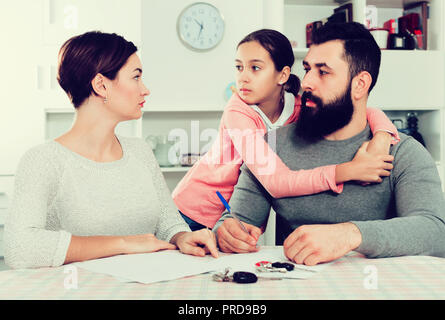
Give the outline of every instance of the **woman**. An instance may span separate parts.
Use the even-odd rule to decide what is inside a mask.
[[[117,35],[98,32],[89,32],[70,39],[63,45],[59,54],[58,82],[68,95],[76,110],[76,117],[71,129],[58,138],[31,149],[23,157],[18,167],[13,201],[5,227],[5,261],[11,268],[24,268],[52,266],[121,254],[140,253],[179,248],[183,253],[202,256],[208,251],[216,258],[218,254],[213,234],[207,230],[192,232],[180,216],[171,198],[158,165],[149,146],[142,139],[118,137],[114,132],[118,122],[140,118],[145,97],[150,93],[141,80],[142,68],[134,44]]]

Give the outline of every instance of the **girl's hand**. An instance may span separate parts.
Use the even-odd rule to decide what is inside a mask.
[[[385,155],[389,154],[390,146],[391,148],[391,143],[393,138],[391,134],[385,131],[379,131],[374,134],[374,135],[367,147],[367,151],[371,154],[378,155]],[[365,186],[371,183],[367,182],[361,182],[361,184]]]
[[[389,150],[391,145],[392,137],[388,132],[383,131],[379,131],[377,132],[376,132],[372,139],[369,143],[367,147],[367,152],[368,152],[375,155],[387,155],[389,154]]]
[[[382,183],[382,177],[390,176],[390,172],[393,168],[392,162],[395,158],[391,155],[375,155],[368,152],[367,149],[370,142],[364,142],[357,152],[352,161],[340,164],[336,166],[336,179],[337,183],[342,183],[348,181],[359,181],[363,183]]]
[[[162,250],[175,250],[176,246],[168,242],[157,239],[153,234],[143,234],[141,235],[137,235],[127,236],[123,237],[124,254],[146,253],[159,251]]]
[[[373,154],[367,151],[370,142],[364,142],[357,152],[352,161],[350,162],[351,180],[354,180],[367,183],[382,183],[382,177],[386,177],[390,175],[390,172],[393,168],[392,162],[395,158],[391,155],[385,154]]]
[[[177,234],[172,238],[171,242],[175,244],[179,249],[182,253],[187,254],[198,256],[204,256],[209,253],[216,258],[218,257],[218,250],[216,244],[216,240],[215,236],[213,232],[207,229],[202,229],[197,231],[191,232],[181,232]]]

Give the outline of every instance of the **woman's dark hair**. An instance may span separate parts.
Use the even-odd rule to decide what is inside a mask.
[[[281,71],[286,66],[292,67],[294,63],[295,59],[291,44],[287,37],[275,30],[267,29],[262,29],[251,33],[241,40],[237,47],[244,43],[254,41],[258,42],[270,55],[277,71]],[[299,94],[300,86],[300,79],[295,75],[291,73],[288,80],[284,85],[285,90],[292,93],[296,96]]]
[[[115,79],[118,72],[126,62],[131,55],[137,51],[137,47],[131,42],[116,34],[103,33],[98,31],[92,31],[71,38],[62,45],[60,53],[60,60],[57,79],[60,85],[70,98],[75,108],[78,108],[92,93],[96,94],[93,89],[91,83],[95,76],[99,73],[111,80]]]
[[[372,78],[372,82],[368,92],[369,93],[375,85],[378,77],[381,60],[381,51],[373,36],[364,25],[356,22],[350,22],[348,23],[327,23],[320,28],[313,31],[312,38],[313,44],[317,45],[334,40],[341,40],[344,44],[344,54],[345,60],[349,65],[350,78],[352,79],[361,72],[365,71],[369,72]]]

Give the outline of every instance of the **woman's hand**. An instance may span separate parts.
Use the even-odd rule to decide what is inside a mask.
[[[336,166],[336,177],[337,183],[355,180],[364,183],[382,183],[382,177],[390,176],[390,172],[393,168],[392,162],[394,159],[393,155],[383,154],[376,155],[366,151],[370,142],[364,142],[357,152],[352,161],[346,163],[340,164]]]
[[[144,234],[140,235],[123,236],[123,252],[126,254],[145,253],[154,252],[162,250],[175,250],[176,246],[168,242],[157,239],[153,234]]]
[[[171,242],[175,244],[179,249],[182,253],[187,254],[198,256],[204,256],[209,253],[216,258],[218,257],[218,250],[216,244],[216,239],[214,233],[208,229],[202,229],[197,231],[191,232],[181,232],[177,234],[172,238]]]

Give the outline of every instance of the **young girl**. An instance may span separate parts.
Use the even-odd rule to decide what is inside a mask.
[[[377,109],[368,109],[367,115],[374,137],[370,144],[374,149],[373,153],[378,155],[372,156],[362,147],[351,162],[306,170],[292,171],[285,165],[264,140],[263,135],[270,130],[295,122],[298,118],[301,102],[299,94],[300,82],[296,76],[290,73],[294,60],[292,48],[287,38],[282,34],[273,30],[260,30],[246,36],[237,46],[236,71],[237,93],[233,94],[224,111],[219,129],[219,134],[211,149],[200,161],[196,163],[180,182],[173,192],[173,198],[185,220],[193,231],[207,226],[212,228],[226,208],[215,192],[219,191],[228,202],[231,196],[238,179],[241,165],[245,163],[250,170],[269,193],[276,198],[312,194],[330,190],[341,194],[344,182],[354,180],[365,182],[381,182],[380,176],[387,176],[391,167],[392,156],[387,155],[391,141],[398,142],[397,130],[383,112]],[[255,50],[252,49],[251,43],[256,44]],[[393,137],[387,132],[393,133]]]

